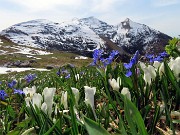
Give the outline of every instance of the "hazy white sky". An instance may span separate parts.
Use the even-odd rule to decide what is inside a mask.
[[[110,24],[117,24],[129,17],[133,21],[145,24],[164,33],[169,35],[173,37],[178,37],[180,34],[180,0],[0,0],[0,31],[14,24],[35,19],[47,19],[56,22],[61,22],[73,19],[74,18],[83,18],[93,16],[97,18]]]

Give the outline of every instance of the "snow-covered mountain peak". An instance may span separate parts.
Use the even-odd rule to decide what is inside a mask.
[[[143,24],[137,23],[133,21],[128,18],[121,22],[117,25],[110,25],[94,17],[90,17],[86,18],[79,19],[75,18],[69,21],[64,22],[60,23],[56,23],[48,20],[42,19],[33,20],[17,24],[10,27],[0,32],[0,34],[8,38],[12,41],[19,44],[35,47],[50,49],[54,49],[70,51],[92,52],[94,49],[101,48],[107,48],[108,47],[107,43],[113,42],[117,47],[122,47],[126,51],[130,53],[134,53],[138,49],[141,51],[147,50],[147,46],[151,46],[148,48],[152,49],[151,45],[159,44],[163,42],[163,45],[167,44],[167,42],[171,37],[166,35]]]
[[[109,29],[112,29],[113,26],[108,24],[107,23],[100,20],[94,17],[89,17],[87,18],[83,18],[79,20],[79,21],[81,25],[85,25],[92,29],[94,31],[98,34],[100,35],[104,34],[105,31]]]

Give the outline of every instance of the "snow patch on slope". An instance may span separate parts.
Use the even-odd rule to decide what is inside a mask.
[[[0,74],[7,74],[13,72],[21,72],[30,70],[43,71],[50,71],[50,70],[39,68],[10,68],[4,67],[0,67]]]

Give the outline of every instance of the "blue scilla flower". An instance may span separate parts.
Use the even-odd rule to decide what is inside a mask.
[[[137,50],[134,55],[132,59],[130,59],[134,62],[133,65],[137,63],[139,58],[139,51]]]
[[[37,75],[35,74],[29,74],[24,77],[24,78],[28,83],[35,79]]]
[[[150,64],[151,63],[154,62],[154,54],[146,54],[145,56],[148,60],[149,59]]]
[[[98,62],[103,54],[104,51],[101,49],[95,49],[93,53],[93,61],[90,65],[94,66],[97,65]]]
[[[127,70],[126,74],[125,75],[126,77],[130,77],[132,74],[131,70]]]
[[[56,73],[59,77],[61,73],[60,70],[56,72]]]
[[[150,59],[154,58],[154,54],[146,54],[145,57],[149,59]]]
[[[70,78],[70,74],[69,74],[65,76],[66,79]]]
[[[24,95],[26,94],[21,90],[17,89],[16,90],[15,88],[13,93],[15,94]]]
[[[100,61],[103,63],[104,67],[105,67],[113,62],[114,57],[118,54],[119,54],[119,52],[115,50],[111,50],[113,51],[110,53],[109,57],[105,59],[106,58],[100,58]]]
[[[128,70],[126,74],[127,77],[129,77],[133,74],[132,73],[130,69],[134,66],[133,65],[137,64],[139,56],[139,51],[137,50],[134,55],[131,59],[129,63],[124,63],[124,67]]]
[[[63,68],[61,71],[62,74],[69,74],[69,71]]]
[[[131,61],[130,63],[124,63],[124,67],[127,69],[131,69],[133,65]]]
[[[155,61],[162,62],[163,60],[164,59],[160,56],[158,56],[154,58],[153,61]]]
[[[165,51],[161,53],[159,53],[160,56],[164,58],[168,56],[169,56]]]
[[[8,96],[4,90],[0,90],[0,98],[1,100],[5,100],[5,96],[6,98]]]
[[[120,53],[116,50],[112,50],[112,51],[109,56],[110,58],[114,58],[115,56],[119,54]]]
[[[104,67],[105,67],[110,64],[111,64],[113,60],[110,58],[108,58],[104,59],[106,58],[102,58],[99,60],[103,63]]]
[[[16,80],[12,80],[14,81],[8,83],[8,87],[11,88],[13,88],[16,84],[17,83]]]

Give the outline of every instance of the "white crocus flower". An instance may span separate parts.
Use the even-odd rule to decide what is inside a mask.
[[[76,105],[78,105],[79,97],[79,90],[75,88],[71,87],[73,93],[75,97],[76,103]]]
[[[85,90],[85,102],[87,106],[89,104],[90,105],[93,110],[94,108],[94,96],[96,92],[96,87],[91,87],[93,88],[86,86],[84,86]]]
[[[112,79],[107,80],[109,81],[109,83],[113,89],[114,90],[118,91],[120,87],[121,83],[121,80],[119,76],[117,79],[117,82],[114,78]]]
[[[27,88],[29,87],[23,88],[23,92],[24,92],[26,96],[30,95],[31,99],[34,94],[35,92],[36,94],[36,87],[34,86],[31,87],[33,88]]]
[[[131,99],[131,95],[128,88],[124,87],[121,91],[121,95],[122,94],[128,98],[130,101]]]
[[[77,73],[75,76],[76,81],[78,81],[80,77],[79,73],[78,75]]]
[[[143,70],[144,74],[144,79],[147,85],[148,83],[150,85],[153,79],[154,80],[156,76],[155,68],[154,67],[150,65],[146,66],[144,63],[140,62],[141,69]]]
[[[42,95],[38,93],[35,93],[32,98],[32,103],[35,108],[35,104],[39,109],[41,107],[41,103],[43,99]]]
[[[172,60],[169,62],[169,66],[172,71],[173,71],[174,75],[177,79],[178,82],[180,79],[180,65],[179,67],[180,63],[180,57],[178,57],[174,60]]]
[[[65,106],[63,107],[67,110],[68,109],[67,96],[67,90],[65,93],[63,90],[61,98],[61,103]]]
[[[51,116],[52,110],[53,100],[55,93],[56,89],[54,88],[50,88],[46,87],[45,89],[44,87],[43,93],[42,93],[44,97],[44,101],[47,105],[47,111],[49,116]]]

